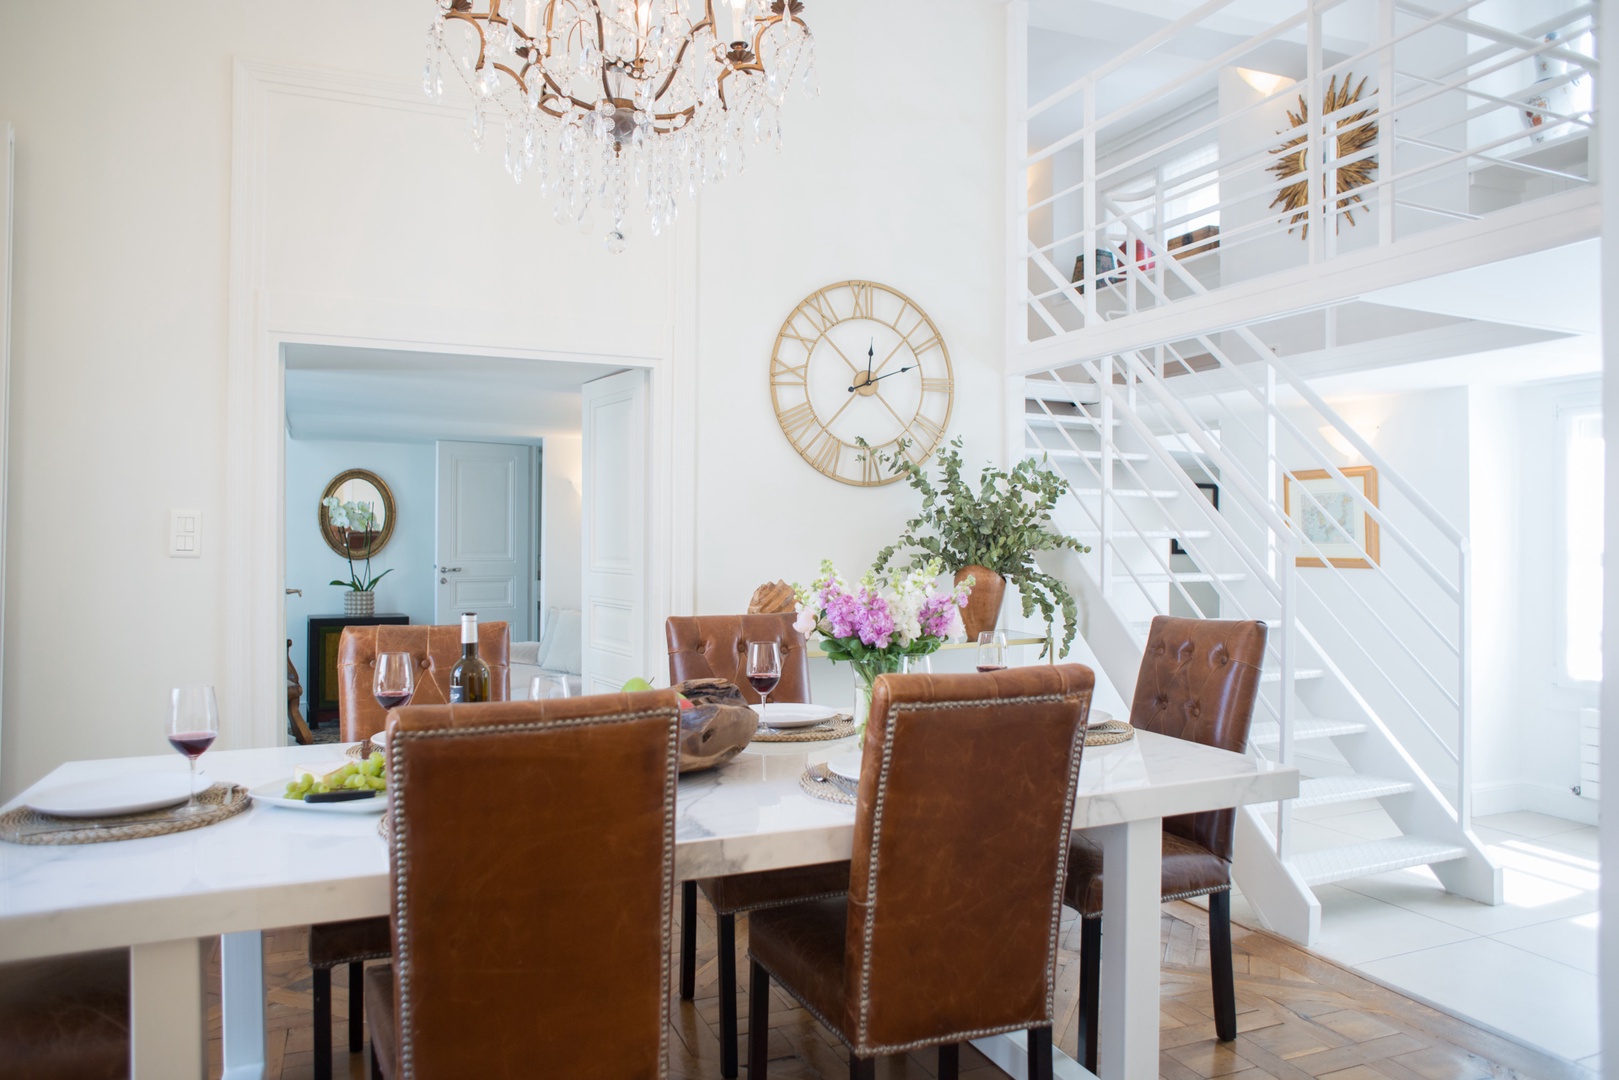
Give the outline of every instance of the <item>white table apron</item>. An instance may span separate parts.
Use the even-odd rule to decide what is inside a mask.
[[[0,846],[0,962],[100,948],[131,947],[132,1074],[136,1079],[189,1080],[205,1076],[204,967],[210,938],[221,935],[224,1060],[226,1080],[263,1076],[265,1014],[261,930],[275,926],[376,916],[388,912],[387,856],[373,817],[330,816],[258,807],[226,823],[191,832],[135,841],[67,847]],[[1074,827],[1093,830],[1104,850],[1103,986],[1099,1035],[1100,1074],[1107,1080],[1155,1075],[1158,1061],[1160,833],[1163,816],[1290,797],[1297,793],[1297,770],[1275,769],[1241,756],[1145,733],[1132,743],[1086,751]],[[806,796],[796,782],[806,763],[849,750],[849,743],[759,745],[721,769],[682,778],[678,802],[676,875],[681,879],[802,865],[850,857],[854,810]],[[210,776],[252,786],[341,751],[295,747],[213,753],[206,760]],[[69,763],[40,785],[174,767],[172,756]],[[1015,1035],[977,1043],[1014,1078],[1024,1076],[1022,1037]],[[1090,1075],[1059,1052],[1057,1078]]]

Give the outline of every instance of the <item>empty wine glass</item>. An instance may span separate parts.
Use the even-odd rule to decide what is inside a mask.
[[[414,694],[414,662],[409,652],[387,652],[377,655],[373,685],[373,692],[378,705],[386,710],[408,705]]]
[[[530,700],[566,699],[572,695],[566,674],[539,674],[530,679]]]
[[[907,655],[902,657],[901,668],[901,673],[908,674],[932,674],[931,657],[927,655]]]
[[[1004,670],[1008,667],[1006,657],[1007,639],[1004,631],[998,630],[980,632],[978,639],[977,671],[983,673]]]
[[[760,714],[764,714],[769,693],[775,689],[781,678],[781,661],[779,644],[774,641],[749,641],[747,647],[746,676],[750,685],[760,697]]]
[[[175,688],[171,694],[171,707],[168,728],[168,740],[174,749],[187,757],[190,768],[190,797],[186,805],[176,812],[183,814],[201,813],[204,808],[196,797],[196,761],[216,739],[219,726],[218,710],[214,687],[209,684]]]

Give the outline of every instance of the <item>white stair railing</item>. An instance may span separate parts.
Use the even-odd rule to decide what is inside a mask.
[[[1282,675],[1278,698],[1262,707],[1279,722],[1278,761],[1292,761],[1296,663],[1300,642],[1384,724],[1403,742],[1424,737],[1430,749],[1421,756],[1429,773],[1440,763],[1454,774],[1440,778],[1449,813],[1464,831],[1470,826],[1468,619],[1469,549],[1464,535],[1302,380],[1247,331],[1234,335],[1252,354],[1240,365],[1213,341],[1199,337],[1204,362],[1196,364],[1172,346],[1156,348],[1151,359],[1135,352],[1045,373],[1026,434],[1031,446],[1053,448],[1041,431],[1054,428],[1071,457],[1096,480],[1096,508],[1076,498],[1087,526],[1095,531],[1104,591],[1121,580],[1153,614],[1167,613],[1172,596],[1192,611],[1210,615],[1157,545],[1148,544],[1145,577],[1139,537],[1166,531],[1156,520],[1186,532],[1182,545],[1216,596],[1220,617],[1262,618],[1277,628],[1273,659]],[[1320,467],[1379,531],[1407,568],[1399,580],[1341,524],[1327,537],[1311,538],[1283,515],[1276,501],[1277,474],[1284,459],[1292,470]],[[1384,487],[1400,493],[1406,503],[1399,518],[1351,483],[1317,428],[1333,430],[1375,468]],[[1209,505],[1160,437],[1173,433],[1220,483],[1220,511]],[[1045,400],[1048,381],[1097,438],[1096,448],[1080,446]],[[1350,545],[1367,568],[1350,570],[1335,563],[1325,544]],[[1296,498],[1330,524],[1333,510],[1317,495],[1295,485]],[[1294,568],[1297,556],[1319,560],[1319,581],[1300,577]],[[1287,855],[1286,807],[1279,811],[1278,852]],[[1279,385],[1302,401],[1284,408],[1276,398]],[[1167,480],[1177,505],[1170,507],[1160,493]],[[1383,594],[1380,602],[1365,595],[1372,581]],[[1245,458],[1237,446],[1264,447]],[[1406,580],[1414,566],[1420,588]]]
[[[1385,247],[1434,227],[1475,220],[1528,201],[1591,188],[1596,178],[1590,138],[1595,126],[1595,3],[1577,4],[1557,13],[1487,7],[1482,0],[1428,6],[1409,0],[1353,6],[1338,0],[1300,0],[1269,9],[1272,24],[1167,80],[1143,79],[1140,63],[1162,49],[1197,56],[1192,37],[1231,39],[1253,12],[1238,0],[1210,0],[1037,102],[1013,107],[1012,278],[1021,313],[1014,321],[1013,348],[1069,335],[1111,320],[1159,311],[1190,296],[1306,266],[1316,267],[1368,246]],[[1302,193],[1308,233],[1282,246],[1276,241],[1297,230],[1293,209],[1272,208],[1277,194],[1290,187]],[[1367,85],[1359,100],[1323,110],[1325,92],[1351,78]],[[1217,233],[1169,248],[1196,226],[1216,222]],[[1163,102],[1172,95],[1181,105],[1179,123],[1161,123]],[[1272,176],[1271,167],[1296,154],[1302,172]],[[1290,129],[1286,114],[1303,98],[1308,122]],[[1292,69],[1271,72],[1276,56],[1299,50]],[[1363,128],[1370,141],[1354,150],[1339,140]],[[1226,76],[1247,71],[1264,90],[1252,90]],[[1369,236],[1346,240],[1352,217]],[[1099,265],[1098,253],[1120,260],[1117,268]],[[1493,193],[1487,202],[1468,194],[1479,186]],[[1184,288],[1186,275],[1197,279],[1202,290]],[[1340,193],[1341,174],[1357,185]],[[1083,274],[1067,271],[1081,257]]]

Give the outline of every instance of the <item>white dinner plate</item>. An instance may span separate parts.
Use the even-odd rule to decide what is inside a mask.
[[[301,799],[290,799],[285,797],[287,780],[277,780],[251,789],[249,793],[255,802],[290,809],[316,812],[354,815],[380,813],[388,807],[389,800],[385,794],[373,798],[338,802],[309,803]]]
[[[1094,728],[1114,720],[1111,713],[1101,710],[1092,709],[1089,713],[1087,723],[1088,728]]]
[[[762,723],[771,728],[784,730],[811,727],[835,719],[838,714],[836,710],[807,703],[770,702],[762,707]]]
[[[860,777],[862,754],[857,752],[843,754],[830,758],[826,763],[829,770],[835,775],[849,780],[858,781]]]
[[[63,817],[91,817],[136,813],[180,804],[189,798],[191,780],[187,772],[134,774],[65,784],[34,793],[25,804],[38,812]],[[199,792],[207,787],[208,782],[200,773],[196,782]]]

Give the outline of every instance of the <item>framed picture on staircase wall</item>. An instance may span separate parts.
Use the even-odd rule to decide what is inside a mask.
[[[1301,567],[1324,567],[1328,562],[1339,568],[1369,568],[1380,561],[1379,527],[1362,503],[1378,506],[1377,471],[1372,465],[1340,467],[1343,481],[1336,479],[1326,470],[1298,470],[1284,475],[1284,511],[1307,541],[1295,563]]]

